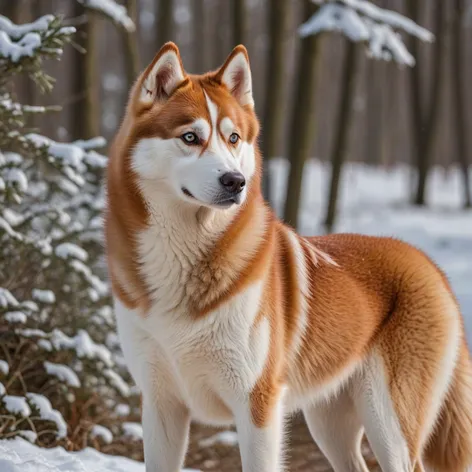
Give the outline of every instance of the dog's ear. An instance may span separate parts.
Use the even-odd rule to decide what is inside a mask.
[[[180,83],[186,78],[178,47],[172,41],[164,44],[144,73],[141,82],[141,86],[138,97],[140,102],[144,104],[149,104],[155,101],[163,101],[167,100]]]
[[[246,49],[243,45],[238,45],[233,50],[226,60],[222,67],[216,72],[216,79],[221,83],[225,85],[242,106],[248,105],[253,106],[254,104],[252,89],[252,79],[248,53]]]

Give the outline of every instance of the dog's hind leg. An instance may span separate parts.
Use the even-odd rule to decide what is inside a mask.
[[[315,405],[311,405],[303,410],[305,418],[312,436],[320,449],[329,461],[335,472],[369,472],[361,452],[361,443],[364,430],[355,410],[352,399],[348,396],[348,392],[343,390],[327,402],[323,401]]]

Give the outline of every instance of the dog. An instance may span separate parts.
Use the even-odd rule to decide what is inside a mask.
[[[472,461],[472,367],[458,304],[445,276],[426,255],[406,243],[394,239],[345,234],[305,238],[277,219],[260,194],[262,159],[258,147],[259,124],[255,113],[249,57],[244,45],[237,46],[218,70],[199,76],[186,73],[176,44],[166,43],[137,80],[130,93],[125,115],[112,145],[107,174],[106,247],[119,336],[126,363],[142,394],[145,463],[147,472],[178,472],[184,462],[191,420],[208,424],[237,426],[243,472],[280,472],[284,467],[283,447],[284,419],[289,413],[302,410],[313,438],[336,472],[368,471],[360,451],[364,432],[383,472],[420,472],[428,465],[441,472],[463,472]]]

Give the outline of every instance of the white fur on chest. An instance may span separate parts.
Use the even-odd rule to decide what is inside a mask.
[[[160,377],[165,380],[174,395],[186,404],[195,418],[212,423],[228,422],[233,418],[229,411],[240,398],[249,394],[260,375],[266,362],[270,334],[267,319],[254,328],[254,321],[259,311],[262,288],[262,280],[253,284],[229,299],[212,312],[199,319],[188,314],[185,309],[185,292],[189,274],[197,259],[198,253],[187,241],[157,233],[155,228],[150,232],[141,236],[141,256],[142,272],[152,293],[152,308],[145,317],[123,306],[120,302],[116,300],[116,312],[120,336],[126,361],[139,387],[143,390],[149,390],[149,374],[156,377],[150,384],[161,384]],[[145,367],[138,367],[142,364],[153,365],[152,373]]]

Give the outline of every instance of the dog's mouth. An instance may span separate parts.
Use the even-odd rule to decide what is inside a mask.
[[[196,199],[190,191],[184,187],[183,186],[182,191],[184,194],[185,195],[193,199]]]
[[[242,194],[240,193],[236,193],[238,194],[233,194],[229,196],[223,196],[214,201],[213,204],[222,207],[226,208],[231,206],[234,204],[238,205],[241,203],[242,199]]]
[[[211,204],[212,206],[216,206],[223,209],[229,208],[233,205],[239,205],[242,200],[242,192],[237,193],[229,195],[219,195]],[[184,195],[194,200],[199,201],[186,187],[182,187],[182,191]]]

